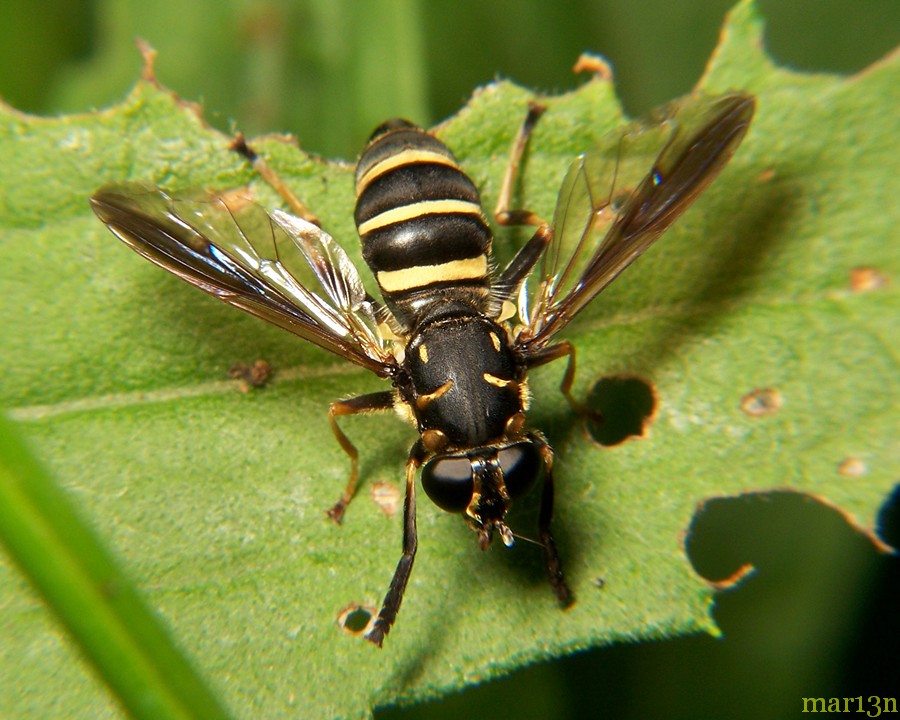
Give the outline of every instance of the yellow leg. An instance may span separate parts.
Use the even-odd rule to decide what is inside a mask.
[[[568,360],[565,372],[560,385],[560,390],[567,400],[574,411],[584,418],[588,418],[596,422],[602,422],[602,415],[587,407],[573,396],[572,391],[576,369],[576,349],[568,340],[543,348],[527,358],[527,364],[530,369],[567,356]]]
[[[520,127],[512,147],[494,214],[497,223],[505,226],[516,225],[528,225],[539,226],[548,224],[531,210],[511,208],[512,198],[523,157],[535,125],[546,108],[538,103],[531,102],[525,119]]]
[[[347,508],[355,493],[358,481],[358,451],[354,445],[340,427],[337,421],[337,417],[371,412],[378,412],[393,409],[393,394],[389,391],[383,391],[335,402],[329,406],[328,417],[331,428],[340,446],[349,457],[351,464],[350,476],[347,484],[338,502],[326,512],[335,523],[340,523]]]

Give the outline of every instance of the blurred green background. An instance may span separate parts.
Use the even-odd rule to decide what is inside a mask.
[[[134,40],[141,36],[159,51],[158,78],[185,98],[202,103],[208,120],[224,130],[237,127],[249,135],[272,131],[295,133],[305,149],[330,157],[354,158],[371,129],[388,117],[403,115],[427,126],[455,112],[476,87],[502,75],[539,90],[564,90],[577,84],[570,67],[583,50],[601,53],[613,64],[622,101],[629,112],[637,115],[689,90],[702,72],[732,0],[481,0],[258,0],[0,0],[0,96],[17,108],[38,113],[78,112],[115,103],[130,89],[141,67]],[[767,44],[775,59],[800,70],[854,72],[888,52],[900,40],[900,3],[893,0],[762,0],[757,4],[767,22]]]
[[[133,41],[140,36],[158,50],[157,77],[185,99],[200,102],[210,123],[226,131],[240,129],[249,135],[272,131],[294,133],[307,151],[352,160],[373,126],[389,116],[403,115],[427,126],[455,112],[475,88],[500,75],[545,92],[575,87],[572,64],[585,49],[604,55],[614,66],[618,91],[627,111],[636,115],[688,91],[700,76],[732,0],[597,0],[593,2],[520,0],[379,0],[351,2],[347,0],[161,0],[0,0],[0,97],[19,109],[40,114],[80,112],[114,103],[126,94],[140,73],[141,61]],[[378,718],[441,718],[479,716],[562,718],[597,717],[773,718],[797,716],[803,695],[847,695],[866,685],[868,694],[899,696],[896,603],[899,597],[897,563],[879,555],[833,511],[785,494],[764,499],[765,517],[750,499],[711,517],[703,538],[712,546],[742,529],[771,546],[754,546],[757,578],[720,598],[715,613],[726,638],[701,637],[597,650],[530,669],[429,705],[378,711]],[[900,41],[900,1],[890,0],[759,0],[769,50],[777,61],[797,70],[854,73],[889,52]],[[830,558],[867,568],[872,585],[854,626],[836,625],[833,637],[820,636],[835,599],[817,594],[818,578],[837,571]],[[896,534],[896,511],[885,510],[884,524]],[[704,565],[700,543],[691,559]]]

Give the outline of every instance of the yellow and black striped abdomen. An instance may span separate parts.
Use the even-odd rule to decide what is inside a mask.
[[[437,139],[406,121],[393,120],[377,129],[357,165],[355,218],[362,243],[364,257],[377,279],[386,303],[401,322],[412,325],[425,308],[436,302],[464,302],[480,310],[486,305],[490,288],[489,265],[491,233],[483,214],[478,191],[447,148]]]

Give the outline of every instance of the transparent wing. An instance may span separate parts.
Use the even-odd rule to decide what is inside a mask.
[[[140,184],[120,184],[101,187],[91,198],[92,208],[103,223],[118,237],[145,258],[208,293],[387,378],[396,368],[396,361],[387,349],[378,329],[379,306],[366,292],[356,268],[331,236],[313,224],[278,210],[270,214],[239,192],[201,197],[172,195],[154,187]]]
[[[519,313],[524,324],[517,341],[524,349],[537,350],[556,334],[671,226],[723,169],[746,134],[756,105],[753,97],[745,94],[732,94],[710,98],[691,97],[668,108],[662,120],[650,125],[637,126],[594,151],[582,155],[572,163],[561,188],[554,218],[554,235],[542,258],[541,267],[522,288],[519,299]]]

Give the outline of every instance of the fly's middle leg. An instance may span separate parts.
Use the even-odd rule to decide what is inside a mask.
[[[349,457],[351,464],[350,476],[344,491],[336,504],[326,512],[336,523],[340,523],[347,508],[355,493],[358,482],[359,473],[358,468],[358,452],[355,446],[340,427],[336,417],[374,412],[381,412],[391,410],[395,401],[392,391],[382,391],[334,402],[329,406],[328,417],[331,428],[340,446]]]

